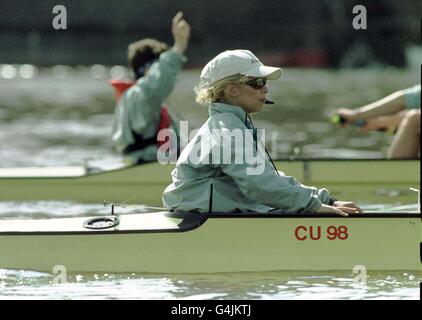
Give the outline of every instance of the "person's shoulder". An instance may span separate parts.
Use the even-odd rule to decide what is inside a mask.
[[[144,101],[148,99],[148,98],[145,94],[145,87],[142,85],[138,85],[139,79],[135,85],[129,88],[122,94],[117,103],[119,105],[123,105],[125,109],[130,110],[141,103],[144,104]]]
[[[246,128],[246,126],[239,117],[234,114],[230,113],[220,113],[218,114],[212,115],[208,120],[209,124],[216,127],[223,128],[242,128],[240,129]]]
[[[126,97],[130,98],[130,97],[135,95],[137,96],[145,92],[145,88],[147,84],[147,77],[142,77],[138,79],[137,79],[135,83],[130,88],[126,90],[125,95]]]

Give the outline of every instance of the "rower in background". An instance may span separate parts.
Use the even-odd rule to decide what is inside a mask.
[[[351,124],[358,126],[362,132],[377,130],[396,132],[388,151],[387,158],[392,159],[414,159],[420,157],[420,113],[421,99],[420,95],[421,89],[421,85],[415,85],[415,86],[402,90],[397,91],[379,100],[356,109],[350,109],[342,108],[334,111],[337,118],[335,122],[339,123],[341,127]]]
[[[173,90],[177,76],[186,60],[184,53],[187,49],[190,36],[190,26],[183,18],[183,13],[178,12],[172,20],[172,30],[174,41],[174,45],[170,50],[166,44],[153,39],[144,39],[133,43],[128,46],[128,62],[133,71],[136,82],[127,82],[116,80],[111,81],[116,93],[117,106],[115,110],[112,137],[114,148],[125,156],[125,160],[131,164],[140,164],[145,162],[156,161],[158,148],[165,141],[157,141],[157,134],[162,129],[171,128],[178,133],[179,126],[177,118],[163,103]],[[179,143],[174,143],[173,147],[178,149]]]

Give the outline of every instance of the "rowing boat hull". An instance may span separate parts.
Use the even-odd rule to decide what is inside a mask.
[[[189,219],[174,217],[162,212],[143,214],[121,215],[119,226],[112,230],[88,230],[82,227],[87,218],[76,218],[37,220],[3,220],[0,229],[0,268],[33,270],[52,272],[56,265],[64,266],[68,272],[131,272],[154,273],[195,273],[252,272],[285,270],[314,271],[337,270],[351,271],[357,266],[362,266],[368,270],[408,270],[421,271],[420,249],[421,235],[421,217],[416,214],[370,214],[347,218],[334,216],[308,215],[247,214],[227,215],[199,215]]]
[[[40,168],[14,169],[0,168],[0,201],[19,201],[52,200],[75,201],[82,203],[98,203],[104,201],[128,201],[132,203],[142,203],[157,206],[162,205],[161,196],[165,188],[171,181],[171,172],[175,165],[161,165],[157,163],[151,163],[137,166],[93,174],[84,174],[85,170],[80,168],[70,170],[65,168],[59,170],[53,169],[41,170]],[[418,160],[403,161],[383,160],[316,160],[312,161],[276,161],[276,167],[289,175],[294,176],[304,184],[327,188],[336,196],[345,199],[374,203],[415,203],[415,195],[407,189],[410,187],[419,188],[420,182],[420,164]]]

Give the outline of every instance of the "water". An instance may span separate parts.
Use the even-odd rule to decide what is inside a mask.
[[[113,92],[106,82],[110,74],[121,75],[124,69],[101,66],[71,68],[63,66],[41,70],[33,66],[0,66],[0,167],[19,166],[50,166],[81,165],[88,159],[118,161],[119,157],[111,152],[110,133],[114,104]],[[422,280],[421,274],[401,272],[368,273],[367,285],[356,282],[353,272],[301,273],[283,272],[227,274],[187,275],[119,274],[68,274],[66,283],[55,283],[55,274],[34,272],[29,270],[0,270],[0,299],[253,299],[419,299],[419,284]],[[391,138],[379,132],[361,134],[352,129],[338,130],[327,121],[329,112],[338,107],[357,107],[417,82],[419,77],[418,71],[393,69],[336,71],[287,69],[283,81],[270,84],[270,98],[278,103],[254,117],[256,126],[268,128],[267,136],[273,136],[276,143],[268,146],[278,151],[277,157],[299,156],[311,158],[337,157],[342,158],[383,158]],[[66,216],[101,215],[107,210],[101,206],[66,202],[39,201],[35,202],[0,202],[0,218],[42,218]],[[183,72],[169,101],[178,114],[188,115],[190,128],[196,128],[206,119],[207,111],[194,103],[193,87],[199,76],[198,69]],[[415,211],[416,205],[398,208],[383,204],[367,203],[363,208],[372,211]],[[130,207],[125,212],[130,213],[141,209]]]
[[[2,142],[0,153],[0,167],[17,166],[80,165],[88,158],[114,158],[110,141],[112,117],[114,106],[114,94],[107,82],[110,74],[121,75],[124,70],[100,66],[71,68],[63,66],[47,69],[35,69],[31,74],[20,66],[0,66],[0,138]],[[353,70],[345,71],[286,69],[282,80],[269,83],[269,97],[277,103],[265,108],[263,112],[253,117],[258,128],[266,128],[267,145],[275,158],[285,158],[293,155],[308,158],[383,158],[392,137],[380,132],[360,133],[352,128],[340,130],[328,122],[328,113],[339,107],[357,107],[371,102],[399,89],[407,87],[419,81],[418,70],[386,69],[379,70]],[[168,102],[182,118],[189,120],[189,129],[198,128],[207,117],[206,109],[194,103],[193,89],[199,78],[199,70],[190,70],[182,73]],[[13,73],[9,68],[15,68]]]
[[[55,283],[55,274],[26,271],[0,270],[0,299],[142,299],[146,300],[159,299],[186,299],[193,300],[216,299],[233,299],[237,300],[250,299],[258,300],[303,299],[374,299],[419,299],[419,282],[422,278],[414,274],[406,272],[376,273],[369,273],[366,285],[355,281],[356,274],[351,273],[331,272],[330,274],[301,272],[302,273],[284,272],[246,273],[203,275],[152,275],[130,274],[68,274],[66,283]]]

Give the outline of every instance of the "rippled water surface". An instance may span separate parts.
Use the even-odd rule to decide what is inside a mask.
[[[81,66],[72,68],[63,66],[47,69],[37,69],[31,73],[19,66],[0,66],[0,139],[2,143],[0,151],[0,166],[63,165],[81,164],[87,159],[117,157],[112,152],[110,140],[112,117],[114,106],[114,94],[107,81],[111,75],[122,76],[123,69],[110,68],[102,66],[87,67]],[[363,134],[352,128],[339,130],[327,120],[330,112],[339,107],[353,108],[369,103],[397,90],[407,87],[419,81],[419,70],[386,69],[378,70],[354,70],[346,71],[286,69],[282,80],[269,83],[269,97],[277,103],[265,108],[263,112],[254,116],[256,126],[266,129],[267,144],[275,157],[284,158],[293,155],[308,158],[383,158],[392,137],[379,132]],[[194,103],[194,89],[199,77],[199,70],[190,70],[182,73],[168,101],[182,120],[188,120],[190,130],[199,127],[207,117],[206,109]],[[16,68],[13,73],[9,68]]]
[[[321,273],[317,272],[303,272],[297,273],[289,272],[188,275],[97,274],[68,274],[66,283],[56,283],[54,274],[29,271],[0,270],[0,299],[191,299],[195,300],[210,299],[356,299],[419,299],[419,283],[422,279],[420,274],[405,272],[397,272],[369,273],[366,284],[360,283],[355,279],[356,275],[352,273],[340,272]]]

